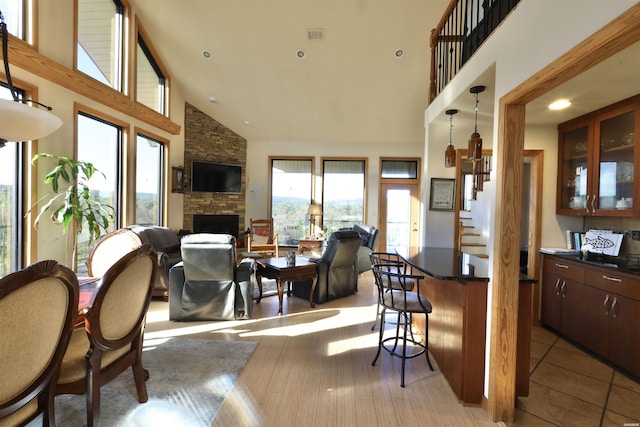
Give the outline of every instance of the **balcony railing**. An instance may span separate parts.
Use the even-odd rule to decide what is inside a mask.
[[[430,82],[430,102],[440,93],[459,71],[465,63],[475,52],[505,18],[520,0],[452,0],[438,26],[431,33],[431,50],[432,54]]]

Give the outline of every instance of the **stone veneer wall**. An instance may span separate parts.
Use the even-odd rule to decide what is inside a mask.
[[[238,236],[243,236],[245,220],[246,164],[247,144],[246,140],[190,104],[186,103],[185,108],[184,199],[184,211],[183,226],[186,231],[193,231],[193,215],[197,214],[220,215],[239,215],[239,225]],[[236,165],[240,165],[242,169],[242,187],[241,194],[227,194],[191,192],[191,164],[192,160]]]

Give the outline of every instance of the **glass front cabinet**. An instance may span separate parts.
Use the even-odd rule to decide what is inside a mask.
[[[636,139],[640,128],[640,94],[610,106],[559,125],[559,137],[557,213],[567,215],[624,216],[637,216],[640,212],[640,183],[634,179],[635,165],[640,164],[640,147]]]

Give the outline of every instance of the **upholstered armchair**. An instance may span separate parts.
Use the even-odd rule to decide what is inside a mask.
[[[236,240],[233,235],[203,233],[184,236],[181,244],[182,261],[171,268],[169,275],[169,320],[187,321],[192,320],[223,320],[246,319],[250,317],[253,305],[252,286],[252,278],[254,271],[253,261],[248,259],[236,265]]]
[[[361,244],[360,236],[354,231],[335,231],[329,238],[326,249],[321,258],[309,258],[318,264],[317,282],[313,298],[314,302],[321,303],[353,294],[357,291],[358,271],[358,250]],[[293,288],[294,295],[308,299],[311,281],[297,283]]]
[[[181,260],[180,251],[180,240],[175,232],[171,228],[158,226],[149,226],[133,225],[112,232],[102,237],[93,248],[86,262],[88,275],[94,277],[101,277],[117,261],[124,255],[145,243],[149,244],[154,250],[157,255],[153,287],[153,295],[166,297],[168,289],[168,277],[169,269]]]

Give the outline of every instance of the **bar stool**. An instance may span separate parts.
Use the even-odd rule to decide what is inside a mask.
[[[391,272],[394,272],[399,274],[406,275],[407,271],[407,264],[397,253],[379,252],[373,252],[369,255],[372,267],[377,266]],[[405,286],[407,290],[412,291],[415,285],[413,277],[407,277],[405,280]],[[378,302],[376,317],[370,330],[374,330],[380,316],[381,310],[380,302]],[[400,283],[393,281],[391,282],[392,288],[396,290],[402,290],[403,288]]]
[[[394,264],[386,264],[372,265],[372,270],[378,290],[378,302],[381,308],[379,327],[379,343],[377,352],[371,366],[374,366],[383,348],[392,356],[400,357],[402,361],[401,366],[401,387],[405,387],[405,367],[406,359],[418,357],[424,353],[431,372],[433,368],[428,353],[428,315],[432,310],[431,304],[419,291],[420,280],[425,278],[422,276],[400,273],[393,271]],[[424,343],[417,340],[411,329],[412,319],[414,313],[425,314],[425,330]],[[387,310],[393,310],[397,315],[397,319],[394,336],[385,337],[385,329]],[[407,343],[412,347],[411,352],[407,355]],[[413,283],[415,291],[408,289],[409,283]],[[399,331],[402,325],[403,333]],[[397,348],[400,343],[402,348]]]

